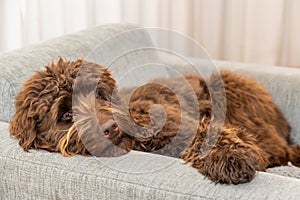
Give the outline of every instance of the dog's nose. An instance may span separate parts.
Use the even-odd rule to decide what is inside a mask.
[[[119,128],[117,124],[113,119],[109,119],[109,120],[105,122],[105,123],[101,125],[101,128],[104,133],[105,136],[109,138],[111,138],[115,136],[115,135],[119,133]]]

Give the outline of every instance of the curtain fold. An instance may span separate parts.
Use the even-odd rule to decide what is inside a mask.
[[[208,0],[125,0],[5,0],[0,0],[0,51],[6,51],[33,43],[73,32],[90,27],[108,23],[133,23],[145,27],[157,27],[171,29],[192,38],[206,49],[212,58],[219,59],[262,64],[300,66],[300,57],[298,53],[300,46],[300,32],[299,19],[300,1],[295,0]],[[178,45],[172,38],[164,37],[162,42],[172,45]],[[193,50],[184,44],[180,44],[189,55],[193,55]]]
[[[20,47],[22,44],[22,21],[21,4],[21,0],[0,0],[0,17],[1,15],[0,22],[0,51],[4,49],[12,49]]]

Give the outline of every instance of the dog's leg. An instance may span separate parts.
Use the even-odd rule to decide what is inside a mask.
[[[288,144],[288,143],[283,137],[279,135],[276,129],[273,125],[267,124],[263,125],[252,130],[251,129],[251,133],[255,134],[256,140],[257,140],[257,144],[259,147],[261,149],[266,153],[269,163],[267,167],[273,167],[278,166],[287,165],[289,161],[292,154],[292,151]]]
[[[235,128],[225,128],[209,127],[209,123],[207,124],[200,123],[200,125],[198,133],[190,147],[182,154],[181,158],[187,162],[191,163],[191,166],[195,168],[206,177],[216,183],[236,184],[250,182],[254,177],[257,171],[265,171],[268,162],[263,152],[255,143],[256,142],[255,138],[243,130]]]
[[[300,160],[300,147],[292,143],[292,141],[287,139],[280,134],[278,132],[275,126],[268,124],[264,123],[259,126],[253,126],[247,127],[247,132],[251,133],[256,138],[256,142],[257,146],[264,151],[269,162],[267,168],[271,167],[288,165],[288,162],[291,161],[295,166],[299,166]]]
[[[290,159],[290,160],[292,163],[294,165],[298,167],[300,167],[300,145],[294,144],[289,146],[291,150]]]

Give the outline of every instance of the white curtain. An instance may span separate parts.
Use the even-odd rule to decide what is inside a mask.
[[[212,58],[235,61],[292,66],[300,66],[300,57],[298,53],[300,49],[300,31],[299,20],[300,0],[295,0],[0,0],[0,51],[6,51],[44,40],[73,32],[90,27],[103,24],[124,22],[133,23],[146,27],[161,27],[178,31],[192,38],[205,47]]]

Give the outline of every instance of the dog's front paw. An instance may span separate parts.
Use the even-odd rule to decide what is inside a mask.
[[[223,128],[220,136],[218,129],[210,129],[211,131],[207,133],[204,141],[201,141],[201,135],[195,138],[192,144],[185,152],[182,157],[186,162],[191,163],[192,167],[196,168],[203,175],[216,183],[237,184],[250,182],[255,176],[257,171],[265,171],[269,163],[266,155],[256,144],[256,138],[246,132],[242,129],[234,128]]]
[[[244,154],[237,152],[231,152],[227,154],[223,154],[215,152],[204,157],[200,157],[195,158],[192,162],[193,167],[199,170],[199,172],[209,179],[216,183],[235,184],[246,183],[251,181],[255,176],[258,162],[248,157]]]

